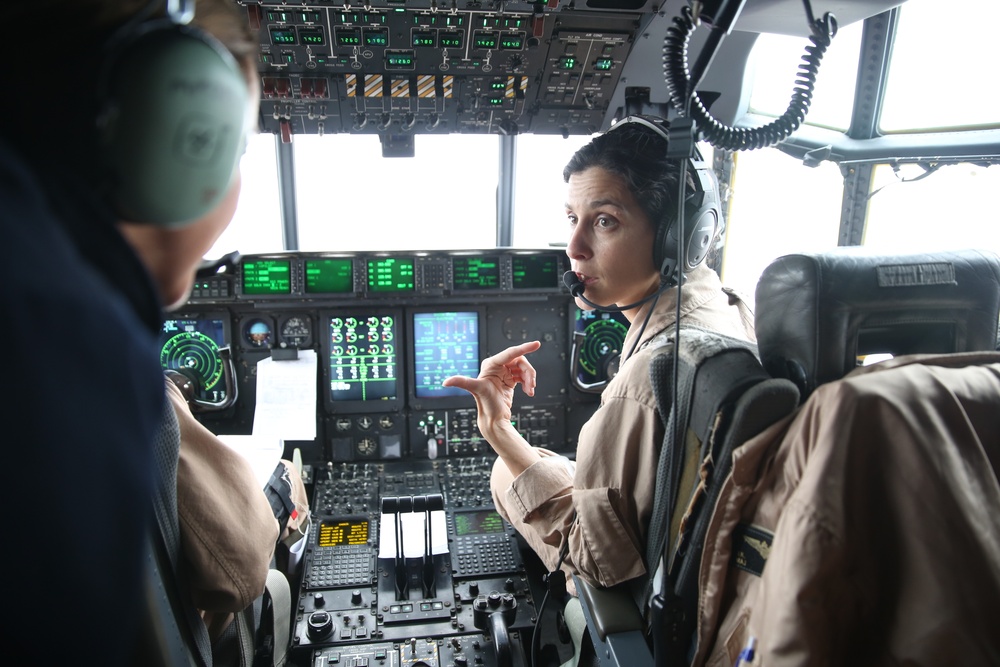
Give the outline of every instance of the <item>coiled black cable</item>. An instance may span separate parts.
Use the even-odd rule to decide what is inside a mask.
[[[814,20],[807,0],[805,4],[812,33],[799,67],[792,95],[787,109],[781,116],[764,126],[753,128],[737,128],[723,125],[711,115],[700,99],[696,91],[688,91],[691,84],[687,58],[687,50],[690,37],[696,26],[689,6],[685,6],[667,30],[663,50],[664,75],[671,102],[680,115],[685,116],[689,113],[706,141],[717,148],[732,151],[757,149],[774,145],[791,135],[801,125],[811,103],[817,74],[821,60],[837,31],[836,17],[829,13],[819,20]]]

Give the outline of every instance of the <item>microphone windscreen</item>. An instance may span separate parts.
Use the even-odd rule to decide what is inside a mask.
[[[573,297],[580,297],[584,290],[584,283],[580,281],[577,275],[574,271],[568,271],[564,273],[563,282]]]

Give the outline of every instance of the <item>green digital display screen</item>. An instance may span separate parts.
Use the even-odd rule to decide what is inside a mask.
[[[324,31],[320,28],[299,28],[299,38],[302,43],[308,45],[323,45],[326,43]]]
[[[242,285],[244,294],[263,295],[289,294],[291,289],[290,260],[271,260],[263,259],[261,260],[247,260],[242,263]]]
[[[294,28],[280,28],[272,27],[270,30],[271,39],[273,44],[288,45],[297,43],[295,32]]]
[[[387,52],[385,58],[385,64],[387,69],[414,69],[415,58],[412,52]]]
[[[378,28],[376,29],[366,29],[364,32],[364,44],[367,46],[388,46],[388,33],[386,29],[382,28]]]
[[[401,292],[414,290],[414,263],[413,259],[388,258],[368,259],[367,264],[368,275],[367,282],[368,291],[375,292]]]
[[[455,290],[495,289],[500,287],[500,264],[498,256],[483,256],[481,257],[454,257],[453,262],[453,286]]]
[[[352,293],[354,289],[353,278],[353,260],[349,258],[324,258],[305,261],[305,292],[310,293],[340,294],[345,293]]]
[[[500,39],[500,48],[503,50],[519,50],[523,48],[524,44],[524,33],[504,33]]]
[[[463,37],[464,33],[456,32],[444,32],[439,35],[440,48],[463,48]]]
[[[359,28],[347,28],[343,29],[337,29],[335,32],[336,45],[345,47],[352,46],[359,46],[361,43],[361,32]]]
[[[502,517],[494,510],[483,510],[472,512],[462,512],[454,514],[456,536],[461,536],[473,534],[488,534],[503,533],[505,529]]]
[[[576,64],[576,58],[571,56],[562,56],[557,62],[557,66],[561,69],[565,70],[569,70],[574,68]]]
[[[497,47],[498,37],[495,33],[475,32],[473,39],[473,48],[480,49],[493,49]]]
[[[412,36],[412,41],[411,45],[414,47],[436,47],[436,33],[430,29],[426,31],[413,31]]]
[[[514,255],[512,259],[512,285],[514,289],[540,289],[558,286],[558,271],[557,260],[554,256],[546,255]]]
[[[595,69],[604,71],[612,69],[613,63],[613,59],[606,57],[600,57],[595,61],[594,66]]]

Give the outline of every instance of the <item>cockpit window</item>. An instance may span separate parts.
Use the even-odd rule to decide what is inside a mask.
[[[822,58],[817,76],[814,97],[805,120],[806,123],[843,131],[850,127],[863,24],[858,22],[841,28]],[[806,38],[774,34],[760,34],[751,53],[748,74],[753,82],[749,110],[753,113],[776,117],[781,115],[787,108],[796,78],[796,74],[810,40]]]
[[[913,164],[875,166],[863,245],[885,251],[900,252],[960,249],[974,247],[1000,252],[1000,227],[997,216],[989,203],[1000,189],[1000,168],[965,163],[928,166]]]
[[[1000,106],[1000,87],[986,83],[996,78],[995,27],[1000,19],[1000,4],[995,0],[967,0],[961,4],[960,13],[953,13],[934,0],[909,0],[899,8],[898,28],[890,62],[880,125],[882,132],[898,132],[991,127],[998,127],[997,110]]]
[[[522,248],[543,248],[565,243],[568,235],[565,214],[566,185],[562,177],[563,170],[575,151],[591,140],[592,135],[572,135],[566,138],[556,135],[537,135],[517,138],[517,167],[515,171],[513,245]]]
[[[295,136],[295,170],[299,231],[299,249],[306,251],[336,251],[423,249],[457,249],[490,247],[496,245],[496,192],[499,169],[499,143],[496,135],[422,134],[414,137],[414,157],[383,158],[379,138],[373,134],[341,134],[322,136],[313,135]]]
[[[212,259],[219,258],[233,251],[238,251],[244,254],[274,252],[283,248],[281,235],[282,230],[274,135],[261,133],[249,137],[246,151],[241,159],[240,168],[242,184],[238,207],[233,220],[205,257]]]

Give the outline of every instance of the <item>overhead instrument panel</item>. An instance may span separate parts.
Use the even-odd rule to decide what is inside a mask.
[[[624,8],[582,9],[558,1],[490,3],[468,0],[372,0],[360,3],[307,0],[295,7],[281,0],[239,0],[245,7],[250,25],[259,31],[263,130],[280,135],[287,142],[296,134],[370,133],[405,139],[419,133],[590,134],[601,128],[629,53],[644,24],[652,16],[643,3],[624,3]]]

